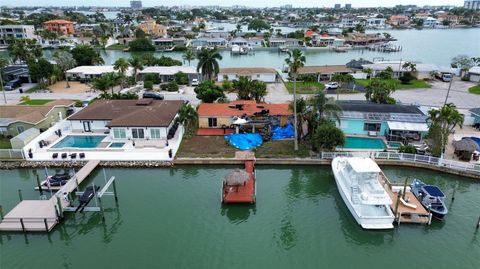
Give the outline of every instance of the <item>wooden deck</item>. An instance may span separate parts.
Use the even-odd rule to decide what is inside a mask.
[[[254,164],[254,153],[249,151],[242,151],[240,152],[236,152],[236,158],[245,160],[245,171],[250,175],[248,180],[246,181],[244,185],[235,186],[225,185],[223,187],[223,203],[255,203],[256,201],[255,179]]]
[[[0,231],[36,231],[49,232],[58,222],[58,215],[63,214],[64,208],[69,206],[70,202],[63,198],[63,193],[69,194],[77,188],[77,183],[81,184],[96,167],[100,161],[96,160],[90,161],[81,169],[57,192],[48,200],[24,200],[15,206],[11,211],[6,214],[0,224]],[[60,206],[58,206],[58,201],[60,201]]]

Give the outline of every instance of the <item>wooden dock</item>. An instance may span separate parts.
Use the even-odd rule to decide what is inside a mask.
[[[380,183],[382,184],[392,200],[391,208],[395,217],[397,224],[403,223],[422,224],[429,224],[431,220],[431,215],[422,205],[410,190],[408,185],[404,200],[401,195],[399,202],[399,191],[403,191],[403,185],[397,184],[392,184],[388,179],[382,172],[379,178]]]
[[[76,190],[77,186],[81,184],[96,167],[101,162],[97,160],[91,160],[83,167],[59,190],[48,200],[23,200],[4,216],[0,223],[0,231],[24,231],[22,232],[33,231],[48,232],[52,230],[62,216],[65,208],[70,206],[70,201],[64,197]]]

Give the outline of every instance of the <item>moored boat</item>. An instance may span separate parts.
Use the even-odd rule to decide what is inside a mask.
[[[337,186],[340,194],[346,205],[357,222],[363,229],[393,229],[394,216],[390,208],[392,200],[379,181],[379,177],[381,171],[377,164],[370,158],[346,157],[337,157],[332,160],[332,168]]]
[[[436,186],[432,185],[428,185],[418,179],[414,179],[411,185],[411,189],[414,194],[424,207],[431,212],[434,217],[440,220],[444,219],[448,212],[448,210],[445,204],[445,196],[443,192]]]

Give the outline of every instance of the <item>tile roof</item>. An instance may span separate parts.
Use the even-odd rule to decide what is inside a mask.
[[[43,23],[45,24],[72,24],[73,22],[67,20],[61,19],[58,19],[54,20],[50,20]]]
[[[68,118],[70,120],[105,120],[111,122],[106,126],[111,127],[164,127],[169,126],[183,104],[182,100],[170,101],[151,100],[150,102],[145,102],[143,98],[140,100],[98,100]]]
[[[221,68],[219,72],[219,74],[233,74],[231,73],[242,75],[261,74],[275,74],[278,72],[273,68],[253,67],[247,67],[243,68]]]
[[[0,119],[6,119],[2,121],[2,126],[7,126],[14,122],[20,121],[35,124],[45,119],[45,118],[52,109],[56,107],[66,107],[70,106],[74,104],[73,100],[60,99],[49,102],[43,105],[4,105],[0,106]]]
[[[293,115],[289,108],[289,104],[285,103],[281,104],[268,104],[258,103],[258,104],[254,101],[244,101],[238,100],[228,104],[210,103],[203,103],[199,105],[198,109],[198,113],[199,117],[218,116],[227,116],[229,117],[246,115],[249,116],[253,116],[255,112],[260,112],[263,110],[269,110],[269,115],[284,116],[288,116]],[[243,109],[241,110],[234,105],[243,105]]]

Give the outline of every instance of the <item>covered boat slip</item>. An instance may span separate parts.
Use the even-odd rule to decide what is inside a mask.
[[[95,168],[96,168],[100,161],[96,160],[90,161],[81,169],[56,193],[49,200],[24,200],[15,206],[11,211],[6,214],[0,223],[0,231],[41,231],[39,232],[51,231],[58,222],[63,213],[68,206],[70,206],[70,201],[64,198],[64,193],[69,194],[75,190],[79,184],[81,184]]]

